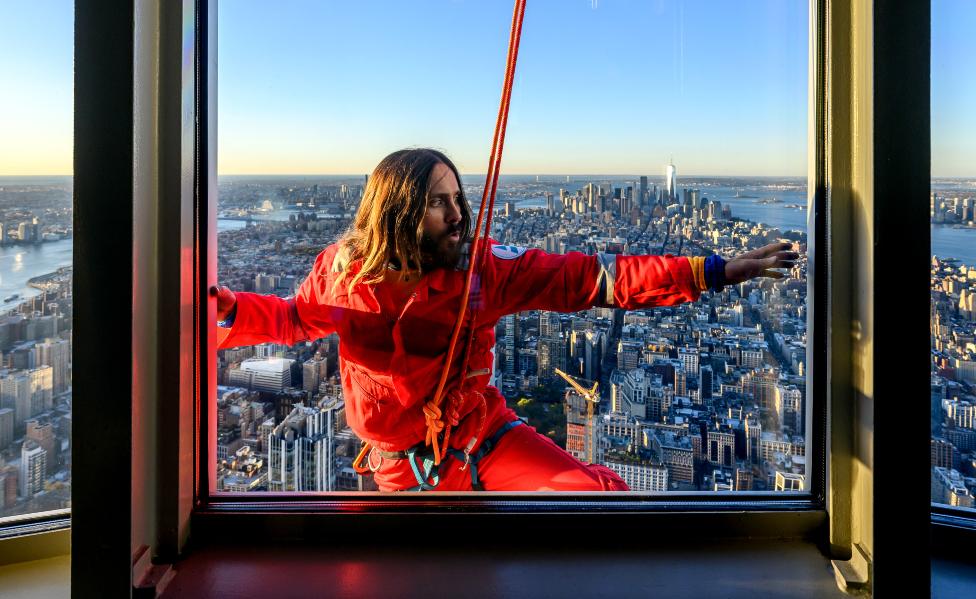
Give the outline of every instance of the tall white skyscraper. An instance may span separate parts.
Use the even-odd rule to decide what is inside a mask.
[[[43,489],[45,475],[47,468],[47,452],[35,441],[27,439],[21,447],[20,492],[23,497],[30,498]]]
[[[300,403],[296,404],[284,421],[275,427],[268,437],[269,468],[268,487],[270,491],[335,491],[337,471],[335,451],[335,434],[338,420],[344,410],[344,404],[341,400],[322,407],[307,407]]]
[[[666,168],[665,184],[666,186],[666,193],[669,200],[675,200],[677,197],[676,174],[676,168],[672,158]]]

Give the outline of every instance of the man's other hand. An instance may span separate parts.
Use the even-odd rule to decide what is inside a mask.
[[[227,286],[215,285],[210,288],[210,295],[217,297],[217,320],[222,321],[226,320],[236,304],[236,296]]]
[[[770,269],[783,268],[793,268],[799,258],[799,254],[792,250],[793,245],[789,243],[773,243],[740,255],[727,262],[725,266],[725,276],[728,284],[736,284],[757,277],[780,279],[786,277],[784,273]]]

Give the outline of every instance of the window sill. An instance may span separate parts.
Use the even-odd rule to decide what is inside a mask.
[[[516,527],[499,527],[484,539],[462,539],[439,528],[408,550],[388,547],[385,539],[373,537],[373,546],[350,549],[344,536],[323,537],[318,546],[264,545],[211,546],[199,549],[175,565],[175,574],[160,597],[279,597],[285,588],[300,597],[312,591],[347,596],[419,597],[424,596],[471,596],[538,597],[542,596],[695,597],[712,595],[718,590],[726,598],[766,596],[806,598],[848,597],[837,587],[830,562],[813,543],[800,541],[734,540],[701,542],[689,535],[660,537],[653,529],[642,533],[643,548],[634,548],[634,528],[606,527],[603,535],[571,547],[552,542],[545,550],[523,545],[527,533]],[[619,547],[622,538],[631,539],[624,550]]]
[[[60,510],[40,517],[34,514],[22,518],[21,522],[9,521],[0,531],[0,566],[66,555],[70,552],[71,523],[69,510]]]
[[[607,537],[608,531],[627,530],[627,534],[612,533],[617,547],[624,543],[644,547],[649,539],[661,538],[730,539],[788,539],[818,542],[826,537],[827,514],[824,510],[783,503],[765,508],[731,503],[694,506],[662,503],[644,507],[620,505],[615,511],[602,502],[583,510],[579,498],[572,507],[529,502],[507,502],[498,500],[482,505],[430,500],[424,497],[409,497],[383,510],[371,505],[342,504],[342,510],[316,511],[315,505],[295,501],[234,504],[225,503],[197,509],[192,517],[190,544],[198,546],[235,542],[246,544],[253,541],[253,531],[262,530],[266,541],[273,543],[305,542],[309,539],[342,539],[343,546],[370,545],[374,539],[387,537],[391,529],[398,532],[397,538],[385,540],[386,545],[401,538],[406,546],[412,546],[411,539],[424,539],[434,530],[450,530],[455,538],[486,538],[486,531],[516,530],[525,541],[545,539],[547,546],[590,546],[584,539]]]

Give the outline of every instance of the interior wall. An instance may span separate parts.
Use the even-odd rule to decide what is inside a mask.
[[[854,258],[852,277],[852,321],[850,326],[854,417],[854,430],[851,481],[852,542],[863,549],[869,561],[873,555],[873,474],[874,350],[873,346],[874,316],[874,231],[873,58],[873,3],[869,0],[855,0],[851,5],[851,82],[850,107],[852,183],[850,199],[851,235],[851,254]]]
[[[854,419],[851,349],[853,263],[848,257],[853,255],[851,227],[852,198],[857,190],[853,179],[852,156],[855,143],[852,114],[857,105],[851,100],[854,87],[851,26],[853,15],[851,2],[839,0],[827,3],[827,55],[826,59],[827,127],[826,154],[828,189],[828,254],[830,278],[829,285],[829,365],[827,510],[830,516],[830,551],[833,558],[843,560],[851,559],[852,539],[852,476],[854,456]]]
[[[132,476],[131,493],[132,509],[131,552],[134,556],[143,546],[153,546],[157,533],[154,515],[157,511],[157,491],[156,480],[158,380],[157,321],[159,283],[157,218],[159,178],[157,152],[159,141],[158,119],[159,67],[159,0],[137,0],[135,4],[134,42],[135,46],[134,79],[133,240],[132,351]]]
[[[828,117],[827,162],[829,189],[830,319],[830,372],[828,488],[827,500],[830,517],[830,547],[833,558],[850,561],[859,547],[869,561],[873,553],[873,440],[874,378],[873,321],[874,201],[872,0],[836,0],[827,4],[827,87]]]

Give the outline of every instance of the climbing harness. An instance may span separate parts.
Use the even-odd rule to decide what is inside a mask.
[[[406,491],[434,491],[439,484],[441,476],[441,469],[446,462],[435,464],[433,449],[422,442],[404,451],[390,452],[378,450],[374,447],[370,452],[371,456],[374,452],[380,456],[380,465],[383,459],[408,460],[415,478],[418,484],[414,487],[406,489]],[[505,424],[493,435],[482,443],[477,452],[471,455],[470,450],[449,449],[448,453],[463,465],[460,470],[469,470],[472,483],[472,490],[479,491],[485,490],[481,484],[478,474],[478,465],[483,458],[487,456],[505,434],[513,428],[524,423],[520,420],[515,420]],[[367,458],[367,462],[371,464],[371,458]]]
[[[490,244],[488,240],[493,213],[505,136],[526,0],[515,0],[505,75],[486,179],[471,246],[472,250],[466,273],[458,314],[439,381],[432,398],[424,406],[427,433],[422,447],[430,447],[430,468],[426,464],[428,458],[424,457],[423,479],[415,458],[411,458],[411,465],[422,489],[429,485],[426,481],[435,466],[439,466],[448,452],[460,452],[449,445],[451,429],[458,424],[457,413],[463,395],[459,390],[465,379],[474,336],[477,311],[472,309],[471,321],[460,370],[462,379],[455,389],[446,394],[444,392],[458,340],[465,321],[473,274],[481,265]],[[483,395],[479,406],[479,425],[476,433],[468,442],[463,453],[467,461],[484,428],[487,409]],[[365,441],[352,466],[361,475],[373,470],[371,464],[363,465],[363,461],[373,450],[371,443]],[[446,422],[441,406],[445,397],[449,397]],[[472,478],[476,480],[476,467],[472,465]],[[507,425],[499,430],[503,434],[508,430]],[[440,474],[435,472],[435,481]],[[443,432],[443,442],[439,437]]]
[[[450,449],[449,451],[454,458],[465,463],[461,469],[470,468],[471,479],[472,483],[472,490],[479,491],[485,490],[480,483],[477,466],[481,459],[485,457],[497,444],[503,435],[513,428],[522,424],[522,420],[516,420],[507,423],[503,426],[491,437],[484,442],[474,456],[471,456],[470,452],[463,452],[456,449]]]

